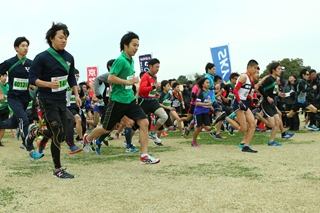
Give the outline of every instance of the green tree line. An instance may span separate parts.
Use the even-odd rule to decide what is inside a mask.
[[[260,76],[261,78],[269,74],[269,65],[273,62],[280,62],[281,66],[284,67],[284,75],[285,79],[288,79],[290,75],[294,74],[295,75],[299,78],[299,73],[302,68],[307,68],[308,70],[312,69],[311,66],[303,64],[303,59],[299,58],[294,59],[284,58],[284,59],[277,61],[272,61],[263,69],[264,68],[260,67]],[[190,74],[188,77],[184,75],[180,75],[177,79],[177,81],[179,84],[183,84],[187,83],[188,80],[190,80],[194,82],[198,77],[202,77],[206,74],[203,73],[199,74],[200,73],[196,73],[190,76]]]

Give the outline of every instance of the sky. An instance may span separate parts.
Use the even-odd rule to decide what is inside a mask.
[[[99,74],[107,73],[106,64],[108,60],[116,58],[120,55],[120,38],[129,31],[135,32],[140,38],[140,48],[134,57],[136,74],[140,72],[138,56],[151,53],[153,57],[160,59],[160,69],[158,73],[158,80],[166,80],[184,75],[191,80],[196,73],[201,74],[205,72],[205,65],[212,60],[210,48],[229,44],[231,71],[241,73],[246,71],[246,64],[251,59],[257,60],[262,70],[273,60],[281,60],[285,58],[302,58],[305,64],[319,71],[320,67],[319,53],[320,49],[320,18],[317,1],[313,0],[270,0],[266,1],[258,0],[226,0],[222,1],[212,0],[185,1],[179,0],[138,0],[134,1],[128,0],[115,1],[105,0],[93,0],[89,1],[75,0],[57,0],[53,1],[43,0],[14,0],[0,0],[0,62],[12,57],[16,54],[13,45],[14,40],[21,35],[28,38],[30,42],[28,58],[32,59],[39,53],[47,49],[48,45],[45,40],[45,34],[54,22],[61,22],[67,25],[70,33],[66,50],[75,57],[75,66],[80,72],[80,81],[86,80],[86,69],[90,66],[98,66]]]

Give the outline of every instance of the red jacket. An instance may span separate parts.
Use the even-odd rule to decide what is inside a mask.
[[[139,92],[139,96],[143,98],[155,98],[156,90],[156,81],[157,77],[156,76],[151,74],[148,72],[144,74],[141,79],[140,84]]]

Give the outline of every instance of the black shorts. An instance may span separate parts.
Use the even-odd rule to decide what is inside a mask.
[[[145,113],[146,114],[153,113],[160,108],[161,108],[160,104],[159,104],[158,100],[154,99],[156,100],[148,100],[139,98],[138,102],[140,106],[143,110]]]
[[[125,116],[135,121],[139,119],[147,119],[146,115],[142,109],[136,102],[134,99],[131,103],[127,104],[122,103],[114,101],[110,101],[110,102],[107,107],[106,113],[102,125],[105,130],[112,130],[115,125]]]
[[[278,112],[275,105],[274,104],[274,103],[271,104],[266,100],[264,98],[261,104],[261,109],[266,117],[272,117],[277,114],[278,114]]]
[[[293,105],[291,110],[295,111],[296,113],[301,107],[302,109],[303,110],[307,107],[311,105],[309,102],[299,103],[300,102],[295,102]]]
[[[0,110],[0,121],[3,121],[9,118],[10,111],[8,107],[4,108],[6,109]]]
[[[194,110],[195,106],[196,105],[190,104],[190,106],[188,110],[188,114],[192,114],[193,115],[194,114]]]
[[[206,126],[210,126],[211,125],[210,118],[209,114],[198,114],[200,115],[196,115],[195,119],[195,123],[196,127],[201,127],[202,125]]]
[[[39,104],[41,108],[43,116],[48,126],[48,129],[53,130],[51,129],[63,127],[63,130],[66,131],[67,125],[67,113],[66,100],[61,100],[43,99],[39,99]]]
[[[79,108],[72,108],[68,107],[68,108],[73,115],[73,116],[79,114]]]

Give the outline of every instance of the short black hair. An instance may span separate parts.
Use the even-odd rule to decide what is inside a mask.
[[[311,74],[312,73],[316,73],[316,70],[314,69],[312,69],[308,72]]]
[[[68,27],[66,25],[62,23],[57,23],[56,25],[53,21],[51,28],[47,31],[46,36],[46,40],[50,47],[51,46],[52,46],[51,38],[52,40],[55,36],[57,32],[58,31],[63,30],[63,33],[67,38],[70,34],[68,30]]]
[[[238,78],[240,75],[238,73],[234,72],[230,74],[229,80],[230,80],[236,77]]]
[[[131,32],[129,32],[122,37],[120,43],[120,51],[123,51],[124,49],[124,45],[129,45],[133,38],[134,39],[138,39],[139,41],[139,36],[133,32],[129,31]]]
[[[153,58],[149,60],[148,63],[148,67],[151,66],[155,65],[156,64],[160,64],[160,62],[157,58]]]
[[[176,88],[179,84],[178,82],[174,82],[172,85],[172,89]]]
[[[270,74],[272,74],[274,69],[275,71],[277,67],[282,65],[278,62],[272,62],[269,66],[269,70]]]
[[[247,67],[249,66],[252,67],[256,65],[259,65],[257,61],[253,59],[252,59],[248,62]]]
[[[213,68],[214,67],[216,66],[212,63],[210,62],[206,64],[205,69],[206,73],[208,73],[208,70]]]
[[[17,40],[14,41],[14,47],[19,47],[20,44],[25,41],[26,43],[27,41],[28,47],[30,43],[29,40],[25,37],[19,37],[15,39]]]
[[[75,69],[74,70],[74,74],[79,74],[79,70]]]
[[[106,66],[107,66],[108,71],[110,71],[110,68],[108,67],[112,67],[113,63],[114,63],[115,59],[112,59],[108,61]]]
[[[218,80],[222,80],[222,79],[219,75],[215,75],[214,80],[214,82],[217,82]]]
[[[304,75],[309,71],[305,68],[304,68],[300,70],[300,77],[303,78],[303,74]]]
[[[206,80],[210,80],[207,78],[200,78],[197,82],[197,84],[200,90],[201,88],[202,90],[203,85]]]
[[[167,80],[163,80],[161,83],[161,91],[163,91],[163,87],[164,87],[168,84],[169,84],[171,83]]]

